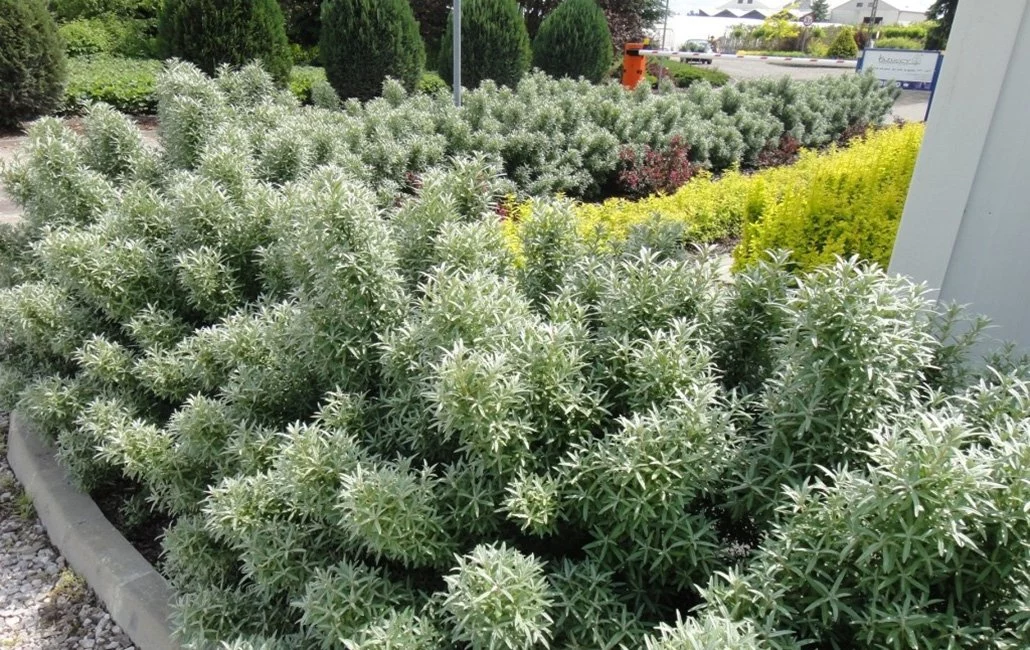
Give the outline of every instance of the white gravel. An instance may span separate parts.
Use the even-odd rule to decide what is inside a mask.
[[[64,560],[50,544],[45,531],[10,468],[6,458],[8,416],[0,413],[0,650],[116,650],[135,649],[130,640],[113,621],[87,585],[69,569]]]

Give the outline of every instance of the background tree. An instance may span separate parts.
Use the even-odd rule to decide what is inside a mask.
[[[222,63],[237,66],[259,59],[276,81],[284,82],[292,65],[282,10],[276,0],[167,0],[162,4],[158,27],[159,47],[162,57],[178,57],[192,62],[211,75]]]
[[[926,48],[931,49],[945,49],[951,30],[958,4],[958,0],[935,0],[926,14],[929,20],[935,21],[936,25],[930,29],[927,37]]]
[[[502,85],[514,86],[530,67],[532,54],[528,32],[519,7],[515,0],[464,0],[462,8],[463,29],[462,34],[462,85],[471,88],[477,87],[483,80],[491,79]],[[441,44],[439,58],[439,73],[449,85],[453,83],[453,33],[452,20],[449,15]]]
[[[307,48],[313,47],[319,43],[321,28],[321,12],[322,0],[279,0],[285,19],[287,35],[291,43],[295,43]]]
[[[556,77],[568,76],[573,78],[584,77],[595,83],[600,81],[612,66],[613,50],[611,35],[605,15],[594,0],[566,0],[544,20],[533,42],[533,65]]]
[[[321,56],[329,81],[341,98],[355,98],[366,100],[379,95],[386,77],[396,78],[410,91],[415,89],[425,64],[425,51],[412,10],[407,0],[326,0],[322,14]]]
[[[411,6],[418,24],[424,43],[428,61],[435,65],[438,60],[442,37],[446,27],[452,0],[411,0]]]
[[[830,8],[827,0],[813,0],[811,7],[811,13],[814,21],[819,22],[824,22],[830,19]]]
[[[17,126],[18,122],[56,109],[60,104],[66,71],[64,51],[53,20],[43,0],[0,0],[0,126]]]
[[[597,0],[606,17],[614,44],[619,49],[623,43],[641,38],[647,29],[657,24],[664,16],[666,0]],[[450,0],[411,0],[413,10],[420,25],[420,29],[432,62],[436,60],[435,53],[440,46],[441,39],[447,25]],[[560,4],[561,0],[517,0],[523,12],[527,29],[531,38],[536,36],[539,28],[546,16]]]

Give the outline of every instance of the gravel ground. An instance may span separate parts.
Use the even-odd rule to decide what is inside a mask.
[[[130,640],[112,620],[87,585],[67,567],[65,561],[50,544],[45,531],[9,466],[6,457],[8,417],[0,414],[0,650],[116,650],[135,649]]]

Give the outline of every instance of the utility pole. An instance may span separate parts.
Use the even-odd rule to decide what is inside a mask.
[[[454,0],[453,9],[453,88],[453,94],[455,106],[460,108],[462,99],[461,94],[461,63],[462,59],[461,50],[461,26],[462,22],[461,13],[461,0]]]
[[[875,27],[879,0],[872,0],[871,5],[871,14],[869,19],[869,23],[868,32],[869,38],[866,43],[872,42],[872,34]]]
[[[670,0],[666,0],[665,9],[663,28],[662,39],[662,45],[661,49],[666,51],[666,44],[667,30],[669,11],[669,4]]]

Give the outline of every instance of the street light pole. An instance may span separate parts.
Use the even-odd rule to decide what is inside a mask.
[[[461,31],[462,18],[461,17],[461,0],[454,0],[453,9],[453,92],[455,106],[460,108],[462,99],[461,94]]]
[[[879,0],[872,0],[871,5],[871,13],[869,21],[868,33],[870,37],[867,41],[872,41],[872,35],[875,25],[877,15]]]
[[[665,7],[664,21],[663,25],[662,42],[662,50],[666,50],[666,44],[667,30],[669,11],[669,4],[670,0],[666,0]]]

